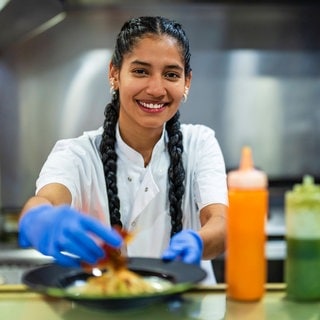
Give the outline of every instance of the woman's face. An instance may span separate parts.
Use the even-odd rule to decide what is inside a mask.
[[[163,124],[171,118],[177,112],[185,91],[189,89],[191,77],[186,78],[184,72],[184,64],[176,40],[167,36],[149,36],[141,39],[134,48],[134,50],[124,56],[121,70],[116,70],[111,64],[110,69],[110,77],[114,79],[114,88],[119,89],[120,99],[120,110],[119,121],[122,128],[133,125],[145,129],[153,129],[162,130]]]

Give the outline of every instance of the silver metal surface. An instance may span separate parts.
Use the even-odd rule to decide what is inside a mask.
[[[63,7],[61,1],[57,0],[10,0],[0,11],[0,51],[5,49],[8,46],[10,46],[26,37],[38,27],[44,24],[63,11]]]
[[[13,248],[4,244],[0,244],[0,284],[21,284],[23,274],[27,271],[38,266],[53,262],[53,258],[45,256],[33,249],[25,249]]]
[[[21,264],[17,263],[1,264],[0,262],[0,285],[3,284],[21,284],[22,282],[22,278],[24,273],[33,268],[36,267],[34,264],[25,263]]]
[[[36,263],[48,263],[53,261],[54,260],[50,257],[42,255],[41,253],[33,249],[23,249],[15,247],[15,248],[11,246],[6,246],[5,244],[1,244],[0,247],[0,259],[1,263],[5,262],[10,263],[31,263],[29,264]]]
[[[203,123],[215,129],[228,169],[238,166],[241,147],[245,144],[252,146],[255,164],[266,171],[271,179],[296,178],[306,173],[319,176],[320,132],[319,126],[320,120],[320,62],[319,7],[297,6],[232,6],[190,2],[184,4],[155,4],[149,5],[127,2],[97,8],[73,7],[65,12],[66,16],[48,29],[33,33],[33,37],[14,39],[0,53],[0,166],[2,205],[20,207],[34,192],[35,181],[43,163],[57,139],[74,137],[86,130],[95,129],[103,123],[103,110],[110,98],[107,78],[108,66],[116,35],[124,21],[131,16],[151,14],[164,15],[182,22],[191,41],[193,78],[188,102],[181,107],[182,122]]]

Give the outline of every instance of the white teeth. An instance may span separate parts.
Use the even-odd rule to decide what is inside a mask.
[[[163,104],[156,104],[148,103],[140,102],[140,104],[144,107],[152,109],[158,109],[163,107],[165,105]]]

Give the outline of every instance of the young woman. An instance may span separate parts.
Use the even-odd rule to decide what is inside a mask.
[[[103,128],[85,133],[77,138],[58,141],[43,167],[37,182],[36,195],[27,201],[22,211],[19,227],[19,240],[22,247],[32,246],[44,254],[52,256],[62,265],[75,266],[81,261],[93,263],[102,258],[104,253],[99,244],[105,242],[115,247],[122,246],[121,239],[112,227],[118,225],[134,233],[134,238],[126,248],[128,256],[161,257],[168,260],[179,259],[187,263],[201,263],[209,273],[208,282],[214,283],[214,278],[210,260],[224,251],[225,231],[225,217],[227,201],[226,177],[224,160],[213,130],[202,125],[179,125],[179,106],[187,97],[190,88],[192,75],[188,39],[180,24],[162,17],[141,17],[126,21],[117,38],[114,52],[109,68],[109,78],[113,100],[106,106]]]

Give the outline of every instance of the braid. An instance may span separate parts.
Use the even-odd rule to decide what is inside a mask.
[[[180,126],[179,117],[180,115],[178,111],[173,118],[170,119],[166,124],[166,129],[169,137],[168,148],[169,153],[170,157],[170,165],[168,170],[169,184],[169,195],[170,207],[171,225],[172,227],[171,232],[171,236],[178,232],[182,230],[182,198],[185,190],[184,185],[185,172],[182,161],[183,146],[182,141],[182,134],[180,130]]]
[[[114,93],[112,101],[106,106],[105,111],[105,120],[103,126],[104,130],[102,136],[102,140],[100,145],[100,149],[104,172],[109,205],[110,219],[111,225],[118,225],[122,227],[122,224],[120,218],[120,201],[118,196],[117,179],[117,155],[115,151],[116,131],[116,124],[118,119],[119,113],[119,107],[118,92]]]

